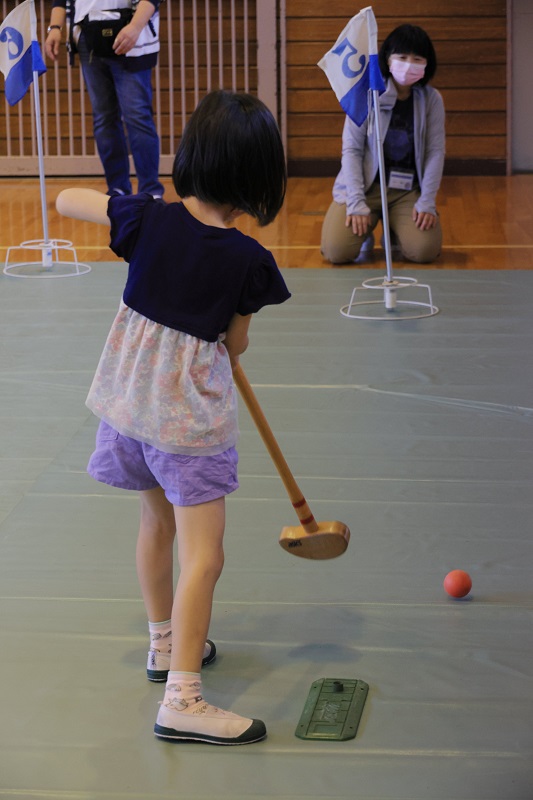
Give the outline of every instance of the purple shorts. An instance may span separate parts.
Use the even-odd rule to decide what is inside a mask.
[[[95,450],[89,461],[87,471],[95,479],[106,484],[123,489],[141,491],[162,487],[169,502],[178,506],[188,506],[208,502],[235,491],[238,487],[237,469],[238,455],[234,447],[216,455],[206,456],[194,456],[165,453],[152,446],[122,435],[102,420],[97,431]]]

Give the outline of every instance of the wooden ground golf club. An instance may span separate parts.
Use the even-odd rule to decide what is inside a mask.
[[[289,468],[242,367],[238,364],[233,373],[235,383],[283,482],[300,522],[299,526],[283,528],[279,540],[281,546],[287,551],[297,556],[309,559],[332,559],[345,552],[350,536],[349,528],[343,523],[338,521],[317,522],[314,517]]]

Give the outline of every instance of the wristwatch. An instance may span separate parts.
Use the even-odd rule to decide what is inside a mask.
[[[48,26],[47,31],[47,33],[49,33],[53,30],[58,29],[56,30],[62,31],[62,27],[63,26],[55,24],[57,25],[52,25]]]

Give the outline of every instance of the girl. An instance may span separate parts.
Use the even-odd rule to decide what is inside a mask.
[[[137,553],[138,576],[149,621],[151,644],[148,660],[148,679],[168,681],[154,731],[162,739],[201,741],[221,745],[245,744],[265,737],[265,723],[216,708],[203,700],[200,666],[215,660],[215,645],[207,639],[214,589],[222,569],[226,495],[237,488],[237,405],[232,370],[247,347],[251,316],[265,305],[281,303],[291,297],[270,252],[231,226],[237,217],[246,212],[264,226],[273,220],[282,206],[286,187],[286,170],[283,149],[277,125],[265,105],[252,96],[215,90],[202,100],[186,127],[173,166],[173,184],[183,202],[167,204],[146,194],[109,198],[93,190],[69,189],[59,195],[56,206],[61,214],[111,225],[111,249],[130,263],[126,286],[86,403],[101,420],[88,470],[95,479],[117,487],[140,491],[141,513]],[[177,535],[180,575],[173,595],[173,543]]]
[[[440,254],[442,235],[435,202],[443,171],[445,148],[445,122],[443,101],[440,94],[428,84],[436,72],[436,55],[430,38],[420,27],[403,24],[390,33],[379,50],[380,68],[387,84],[385,93],[380,98],[380,113],[387,184],[387,195],[390,229],[404,257],[413,262],[425,263],[433,261]],[[333,187],[333,201],[323,222],[321,252],[332,264],[354,261],[381,217],[382,202],[378,169],[378,145],[375,125],[369,130],[367,119],[360,128],[346,117],[343,135],[341,169]]]

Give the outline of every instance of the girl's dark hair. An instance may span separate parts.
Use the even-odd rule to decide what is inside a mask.
[[[384,41],[379,52],[379,66],[384,78],[388,78],[390,74],[388,59],[395,54],[415,54],[426,59],[427,62],[423,78],[418,81],[416,85],[424,86],[432,79],[435,74],[437,66],[437,58],[432,42],[428,35],[422,28],[408,24],[404,24],[393,30]]]
[[[286,165],[282,142],[276,121],[264,103],[252,95],[221,90],[210,92],[201,100],[185,128],[174,162],[172,177],[177,194],[183,198],[194,196],[202,201],[218,205],[228,204],[252,216],[263,226],[273,221],[283,204],[287,181]]]

